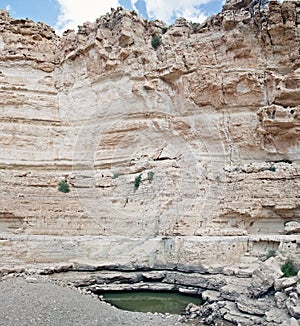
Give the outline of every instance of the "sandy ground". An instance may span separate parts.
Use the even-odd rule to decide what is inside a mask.
[[[162,316],[157,314],[128,312],[118,309],[100,301],[92,296],[81,294],[78,290],[31,277],[27,278],[14,277],[0,280],[0,325],[7,326],[31,326],[35,325],[42,326],[46,325],[57,326],[81,325],[86,326],[94,325],[113,326],[123,325],[129,326],[134,325],[143,326],[154,325],[158,326],[163,325],[167,326],[172,325],[183,325],[177,321],[179,316]]]

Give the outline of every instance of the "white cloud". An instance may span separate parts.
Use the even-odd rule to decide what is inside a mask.
[[[172,23],[172,19],[175,15],[175,17],[184,17],[188,20],[192,20],[194,22],[203,22],[207,17],[197,8],[200,4],[204,4],[209,2],[211,0],[184,0],[186,1],[178,0],[145,0],[146,7],[147,9],[147,13],[150,18],[156,18],[164,21],[169,24]],[[132,4],[135,5],[138,0],[132,0]]]
[[[12,8],[10,4],[8,4],[5,9],[8,11],[10,11]]]
[[[203,13],[198,10],[191,10],[188,8],[189,9],[185,9],[180,16],[184,17],[185,18],[189,21],[200,23],[204,22],[207,18],[209,16],[207,16]]]
[[[120,5],[118,0],[57,0],[60,6],[60,14],[54,29],[60,34],[67,29],[76,29],[78,25],[82,25],[84,22],[89,21],[94,22],[99,17],[109,12],[111,8],[116,8]],[[145,2],[147,14],[150,19],[157,19],[162,20],[169,24],[174,22],[174,17],[184,17],[188,20],[194,22],[202,22],[208,17],[198,9],[199,5],[208,3],[212,0],[144,0]],[[133,8],[135,8],[137,12],[136,4],[139,0],[130,0]]]
[[[60,34],[64,31],[68,29],[76,29],[78,25],[82,25],[84,22],[89,21],[93,22],[99,17],[109,12],[111,8],[117,8],[119,5],[118,0],[104,0],[106,1],[98,0],[57,0],[60,6],[60,13],[55,27],[56,31]]]

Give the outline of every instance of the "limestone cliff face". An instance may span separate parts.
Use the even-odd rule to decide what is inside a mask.
[[[144,264],[198,264],[227,263],[238,261],[249,248],[249,241],[262,241],[262,251],[282,240],[298,242],[294,250],[299,251],[300,202],[299,198],[300,122],[300,5],[299,1],[271,2],[267,8],[240,8],[239,4],[228,1],[222,12],[198,26],[181,19],[167,29],[160,21],[147,22],[133,13],[119,8],[91,23],[83,24],[77,33],[68,30],[60,39],[47,25],[26,20],[15,20],[2,11],[0,29],[0,89],[1,93],[0,166],[0,228],[3,233],[1,252],[4,263],[64,261],[88,259],[99,263]],[[57,190],[60,179],[70,183],[71,193],[63,194]],[[156,49],[150,44],[154,36],[158,36],[162,44]]]

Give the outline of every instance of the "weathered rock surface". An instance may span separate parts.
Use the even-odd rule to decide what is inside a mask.
[[[300,223],[295,221],[289,221],[291,222],[287,222],[285,226],[285,232],[289,234],[296,233],[296,234],[300,233]]]
[[[298,100],[299,58],[299,2],[289,1],[281,4],[271,1],[269,7],[251,12],[247,9],[232,9],[228,2],[223,11],[200,26],[192,25],[183,19],[179,20],[162,35],[163,23],[146,21],[132,13],[118,9],[92,23],[82,25],[77,33],[68,30],[60,39],[47,25],[26,20],[14,20],[5,12],[1,12],[1,75],[2,109],[0,143],[3,151],[0,160],[1,172],[0,225],[3,235],[1,254],[5,263],[36,262],[59,262],[86,258],[107,261],[106,253],[90,252],[89,243],[95,240],[112,257],[121,253],[125,260],[143,264],[143,259],[130,257],[135,248],[130,245],[132,237],[139,237],[139,250],[149,255],[148,238],[169,237],[151,250],[153,265],[162,251],[166,262],[174,255],[176,237],[180,235],[180,265],[191,261],[191,265],[237,262],[246,251],[268,251],[272,240],[278,245],[283,239],[276,236],[284,233],[297,235],[299,219],[299,198],[296,191],[299,187],[299,104]],[[58,193],[57,187],[60,180],[67,180],[72,190],[67,194]],[[150,46],[153,34],[161,34],[162,44],[156,51]],[[212,236],[228,236],[231,240],[225,246]],[[81,236],[88,237],[87,247],[79,249]],[[137,190],[134,186],[135,178],[141,174],[141,180]],[[119,235],[123,235],[126,246],[120,246]],[[39,236],[46,236],[44,246],[40,244]],[[249,237],[261,235],[253,244]],[[106,238],[111,245],[107,251]],[[199,236],[209,236],[208,241]]]
[[[275,289],[276,287],[276,281],[280,282],[280,278],[283,274],[277,261],[271,256],[265,263],[260,265],[253,273],[252,282],[248,289],[251,296],[256,298],[266,293],[273,287],[275,282]]]
[[[136,269],[174,271],[165,277],[171,282],[193,287],[200,279],[204,289],[219,293],[207,293],[208,302],[201,314],[232,322],[254,324],[262,318],[270,325],[283,322],[288,318],[298,318],[298,305],[279,295],[266,304],[269,310],[261,317],[263,307],[245,302],[245,297],[262,298],[274,290],[287,294],[300,292],[296,284],[285,287],[286,281],[277,281],[281,276],[265,263],[261,271],[257,260],[265,257],[270,250],[278,250],[277,264],[291,257],[299,269],[300,177],[300,82],[300,1],[270,1],[268,5],[259,7],[254,1],[229,0],[221,13],[210,18],[202,25],[192,24],[181,18],[163,34],[164,23],[143,20],[135,14],[119,8],[91,23],[85,23],[78,32],[68,31],[60,38],[46,25],[28,20],[15,20],[2,10],[0,17],[0,90],[1,94],[0,161],[0,256],[2,270],[14,270],[30,264],[59,264],[126,270]],[[58,183],[63,180],[68,183],[71,191],[65,194],[58,191]],[[150,45],[153,35],[160,35],[162,43],[156,50]],[[174,272],[198,272],[198,281]],[[240,284],[224,280],[226,276],[240,280]],[[286,312],[280,315],[279,306]],[[246,286],[243,279],[250,281]]]

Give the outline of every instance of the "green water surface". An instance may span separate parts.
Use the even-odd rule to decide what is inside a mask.
[[[120,309],[138,312],[155,312],[162,313],[179,314],[183,312],[185,307],[190,303],[193,303],[197,305],[201,305],[201,299],[198,297],[171,292],[161,292],[139,291],[131,291],[125,292],[114,292],[102,293],[102,294],[106,301]]]

